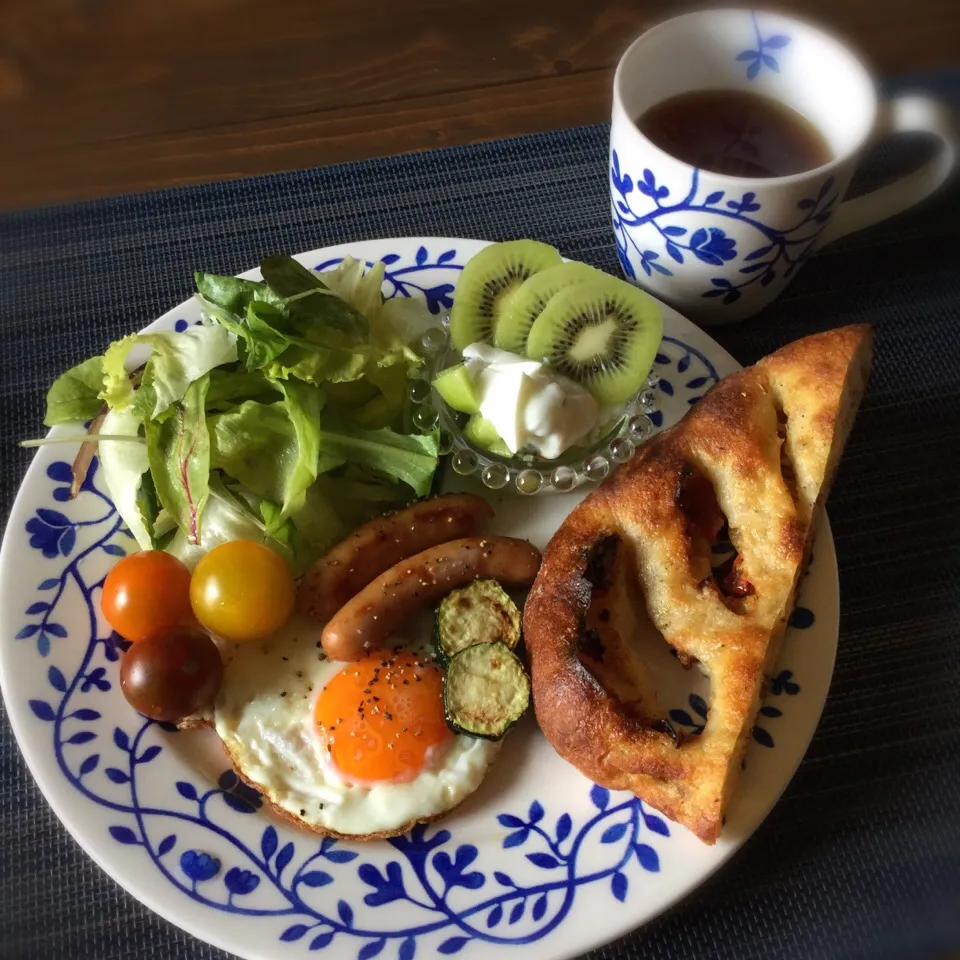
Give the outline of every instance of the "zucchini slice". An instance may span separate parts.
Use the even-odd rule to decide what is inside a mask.
[[[496,641],[491,643],[476,644],[461,651],[451,658],[444,677],[444,706],[448,725],[456,732],[494,740],[501,738],[513,724],[519,720],[528,707],[530,699],[530,680],[521,662],[505,643]]]
[[[440,603],[435,621],[435,635],[438,657],[442,661],[473,645],[498,641],[504,642],[512,651],[518,646],[521,633],[521,615],[516,605],[497,581],[489,579],[477,579],[467,586],[450,592]]]

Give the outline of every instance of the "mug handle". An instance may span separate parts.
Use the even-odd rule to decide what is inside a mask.
[[[944,184],[956,166],[960,145],[951,113],[945,105],[927,96],[911,95],[894,98],[881,104],[881,115],[874,143],[896,133],[913,132],[927,132],[939,137],[941,143],[936,155],[916,170],[894,182],[855,199],[844,202],[824,228],[818,245],[825,244],[898,214],[924,200]]]

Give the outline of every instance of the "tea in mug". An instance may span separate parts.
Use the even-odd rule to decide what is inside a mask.
[[[681,161],[708,171],[739,177],[780,177],[803,172],[825,164],[833,157],[823,134],[800,113],[784,103],[762,95],[738,90],[700,90],[674,96],[646,110],[635,122],[640,132],[658,147]]]

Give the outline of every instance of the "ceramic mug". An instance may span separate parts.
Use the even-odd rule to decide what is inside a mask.
[[[823,245],[903,211],[931,194],[948,179],[958,159],[957,135],[948,109],[927,96],[904,96],[878,103],[874,81],[865,64],[836,38],[803,21],[777,14],[730,9],[692,12],[660,23],[636,40],[623,55],[615,72],[610,147],[610,187],[614,234],[621,266],[627,278],[703,324],[737,321],[758,312],[781,293],[806,259]],[[635,120],[649,108],[670,97],[698,90],[750,91],[780,101],[809,119],[825,138],[833,158],[821,166],[793,175],[767,178],[730,176],[699,169],[664,152],[638,131]],[[911,174],[854,200],[842,201],[864,150],[891,133],[924,131],[940,138],[936,155]]]

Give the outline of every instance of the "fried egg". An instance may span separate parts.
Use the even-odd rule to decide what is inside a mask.
[[[353,664],[330,661],[318,647],[316,622],[295,619],[268,641],[238,645],[229,654],[214,711],[214,726],[239,773],[258,788],[269,801],[310,828],[353,836],[400,833],[417,821],[433,818],[450,810],[477,789],[501,744],[451,732],[445,721],[442,698],[442,673],[422,646],[395,637],[397,645]]]

